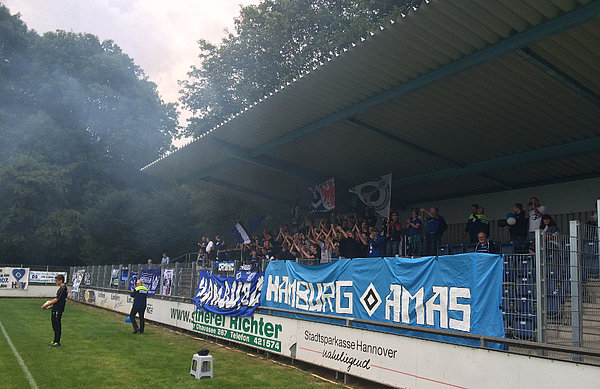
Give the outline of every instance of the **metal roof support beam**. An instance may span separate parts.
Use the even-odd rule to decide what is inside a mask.
[[[233,159],[229,159],[222,162],[208,167],[200,170],[186,177],[181,178],[176,182],[179,184],[185,184],[196,180],[200,180],[211,175],[217,173],[218,169],[230,166],[235,162]]]
[[[278,172],[284,173],[313,183],[317,183],[326,180],[330,177],[299,166],[264,155],[263,156],[253,157],[250,156],[250,150],[238,146],[219,139],[214,140],[221,149],[230,157]],[[353,185],[342,180],[336,178],[336,184],[340,187],[352,187]]]
[[[600,96],[590,89],[566,73],[561,70],[553,64],[545,59],[541,56],[528,48],[524,48],[516,51],[517,54],[540,69],[548,75],[574,91],[595,105],[600,106]]]
[[[464,168],[451,168],[433,172],[394,180],[393,187],[399,187],[415,185],[446,179],[450,179],[472,174],[479,174],[498,169],[511,167],[574,155],[589,152],[600,151],[600,136],[590,138],[565,144],[547,147],[542,148],[526,152],[473,163],[465,166]]]
[[[474,67],[498,58],[521,48],[526,47],[540,40],[590,21],[594,19],[600,15],[600,0],[591,3],[577,8],[565,14],[516,34],[499,42],[461,58],[455,61],[379,94],[303,127],[297,129],[255,148],[250,152],[250,156],[255,157],[296,139],[339,121],[347,119],[361,112],[378,105],[403,96],[416,90],[429,86],[449,77],[460,73]]]
[[[600,177],[600,173],[596,173],[594,174],[590,174],[568,177],[560,179],[547,180],[518,185],[514,186],[506,190],[516,190],[548,185],[558,184],[589,179],[594,179]],[[438,197],[421,198],[417,200],[406,202],[398,206],[405,209],[407,206],[418,203],[422,204],[466,197],[472,197],[492,193],[499,193],[494,189],[492,190],[485,190],[474,192],[463,192],[446,196]]]
[[[507,190],[513,189],[512,186],[509,185],[504,182],[494,178],[486,174],[479,174],[483,177],[489,181],[494,183],[502,188],[502,189]]]
[[[275,159],[267,156],[251,157],[250,154],[250,150],[245,149],[236,145],[229,143],[219,139],[214,139],[215,143],[230,157],[278,172],[284,173],[289,175],[309,181],[313,181],[318,182],[324,179],[322,175],[299,166]]]
[[[360,127],[368,130],[396,143],[401,144],[409,148],[441,160],[450,164],[457,167],[461,167],[463,165],[452,159],[421,146],[389,133],[372,125],[355,118],[349,118],[348,121]]]
[[[288,206],[292,203],[276,196],[271,195],[260,192],[234,184],[220,180],[216,178],[212,177],[206,177],[200,178],[200,182],[201,181],[233,191],[237,192],[254,197],[259,199],[273,202]]]

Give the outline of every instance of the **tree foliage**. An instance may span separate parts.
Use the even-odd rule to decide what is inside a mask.
[[[130,263],[158,257],[165,249],[173,257],[195,247],[196,240],[202,235],[224,234],[227,241],[234,222],[249,219],[266,211],[240,200],[188,186],[176,186],[140,173],[139,168],[172,148],[171,140],[178,132],[176,105],[162,102],[155,87],[135,63],[112,41],[100,42],[95,35],[60,31],[40,35],[28,28],[19,17],[0,4],[0,263],[48,264],[52,265]],[[233,32],[218,45],[200,40],[202,66],[192,69],[189,81],[182,83],[182,102],[195,113],[186,131],[190,134],[198,134],[214,126],[284,83],[304,72],[374,29],[419,4],[420,0],[267,0],[257,5],[242,8]],[[277,220],[268,218],[263,225],[272,227]]]
[[[235,32],[229,34],[218,46],[205,40],[199,40],[201,66],[191,68],[188,80],[181,82],[182,90],[181,101],[193,114],[185,131],[188,136],[198,135],[215,126],[282,85],[331,57],[332,53],[348,47],[370,32],[419,6],[422,0],[266,0],[259,4],[243,7],[235,23]]]
[[[195,231],[188,227],[194,222],[184,217],[191,205],[185,188],[158,189],[165,184],[140,173],[139,168],[171,148],[171,139],[178,129],[175,105],[161,102],[154,84],[148,81],[142,70],[111,41],[100,42],[94,35],[59,31],[40,35],[28,29],[18,15],[11,15],[7,7],[0,7],[0,263],[57,264],[135,262],[147,256],[159,256],[161,249],[187,247],[186,239],[195,239]]]

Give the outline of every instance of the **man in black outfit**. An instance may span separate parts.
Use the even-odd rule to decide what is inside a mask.
[[[141,279],[137,281],[136,288],[131,292],[130,296],[134,298],[133,305],[129,316],[134,330],[133,333],[144,333],[145,322],[144,321],[144,315],[147,304],[147,300],[148,290],[142,283]],[[136,314],[139,314],[140,320],[140,325],[139,330],[135,318]]]
[[[60,342],[61,336],[61,320],[64,309],[66,304],[67,292],[67,288],[64,282],[65,280],[63,275],[59,273],[55,278],[56,285],[60,287],[57,292],[56,298],[42,305],[41,309],[45,309],[49,306],[52,306],[51,319],[52,327],[54,331],[54,340],[48,345],[51,347],[57,347],[61,346]]]

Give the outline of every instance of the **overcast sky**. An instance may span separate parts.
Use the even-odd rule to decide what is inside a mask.
[[[165,102],[176,102],[178,98],[178,80],[184,79],[191,65],[198,64],[197,57],[199,53],[197,42],[201,37],[217,44],[224,36],[226,28],[233,30],[233,18],[239,15],[240,5],[258,4],[260,0],[64,0],[0,0],[4,4],[9,8],[12,14],[19,13],[28,27],[42,33],[59,29],[69,31],[90,33],[96,35],[102,40],[111,39],[142,68],[149,78],[158,85],[159,93]]]

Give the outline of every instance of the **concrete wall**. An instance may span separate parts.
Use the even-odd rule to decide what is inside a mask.
[[[600,379],[600,367],[485,349],[438,342],[360,329],[261,314],[255,314],[247,319],[206,313],[197,309],[193,304],[153,298],[149,298],[147,317],[151,320],[196,332],[203,335],[224,339],[290,357],[338,371],[400,388],[439,388],[443,387],[464,388],[596,388]],[[123,313],[128,313],[132,300],[127,294],[82,288],[79,293],[71,292],[71,297],[86,303]]]
[[[421,203],[411,204],[407,209],[414,207],[438,207],[448,224],[465,222],[470,212],[470,204],[476,203],[485,208],[487,216],[494,220],[505,218],[506,214],[512,211],[512,205],[516,202],[520,202],[525,206],[530,197],[534,196],[538,198],[551,215],[586,212],[594,210],[596,201],[600,196],[600,178],[562,183],[493,193],[438,201],[434,203]],[[406,221],[406,216],[400,219]]]
[[[17,289],[0,289],[0,298],[7,297],[16,297],[39,298],[51,298],[55,297],[58,287],[55,285],[39,285],[29,284],[27,289],[23,290]]]

